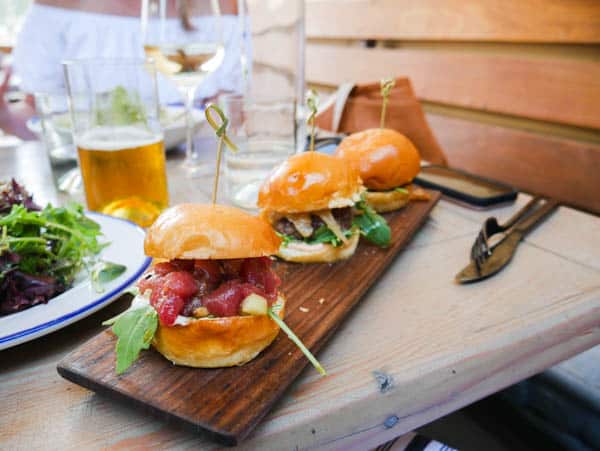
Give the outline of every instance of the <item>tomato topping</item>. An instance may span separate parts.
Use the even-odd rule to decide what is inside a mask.
[[[226,260],[222,260],[221,263],[227,280],[228,279],[232,279],[239,278],[240,269],[245,259],[228,259]]]
[[[253,293],[265,297],[264,291],[248,283],[245,283],[237,279],[233,279],[225,282],[218,288],[206,296],[202,300],[203,304],[208,310],[210,314],[221,317],[238,315],[241,303],[248,296]]]
[[[163,289],[171,292],[185,299],[189,298],[196,294],[198,290],[198,285],[191,273],[183,271],[176,271],[168,274],[163,278]]]
[[[194,275],[198,280],[205,281],[211,286],[215,286],[221,281],[222,277],[221,271],[221,267],[217,261],[213,260],[194,260],[193,271]]]
[[[137,287],[139,288],[140,293],[144,293],[148,290],[153,290],[157,287],[160,287],[161,283],[161,277],[156,274],[152,269],[150,269],[144,273],[144,274],[137,283]]]
[[[155,264],[152,268],[152,271],[156,274],[160,276],[163,276],[169,273],[177,270],[177,267],[171,262],[163,262]]]
[[[150,303],[157,310],[161,324],[168,326],[173,325],[178,315],[192,316],[194,309],[200,306],[205,306],[211,315],[222,317],[239,315],[240,305],[247,296],[254,293],[266,298],[270,306],[276,299],[281,280],[271,268],[272,261],[266,257],[226,260],[176,260],[156,264],[141,278],[137,285],[142,293],[151,290]]]
[[[195,261],[195,260],[176,259],[171,261],[171,263],[178,269],[176,270],[187,271],[192,271],[194,267]]]
[[[240,277],[246,282],[258,287],[264,291],[268,300],[273,301],[277,298],[277,289],[281,283],[281,281],[274,271],[271,270],[271,260],[267,257],[261,257],[259,258],[253,258],[244,260],[240,270]]]
[[[166,326],[172,326],[175,322],[177,318],[184,306],[184,301],[182,297],[168,292],[159,298],[158,305],[154,307],[156,308],[160,322]]]

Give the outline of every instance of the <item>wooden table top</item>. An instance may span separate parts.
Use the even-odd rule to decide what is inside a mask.
[[[442,199],[421,231],[363,299],[318,356],[330,374],[322,379],[309,366],[291,387],[287,394],[243,445],[243,449],[365,449],[409,431],[538,372],[600,342],[600,219],[564,206],[525,239],[510,266],[495,277],[477,284],[462,286],[453,283],[454,274],[467,263],[470,246],[485,217],[494,214],[504,219],[526,202],[529,196],[520,195],[516,204],[486,212],[469,210]],[[7,449],[79,449],[212,448],[216,446],[202,436],[162,421],[125,405],[117,404],[60,378],[55,365],[64,355],[101,330],[100,322],[127,307],[122,299],[90,317],[40,339],[0,352],[0,447]],[[30,142],[14,150],[0,150],[0,180],[14,175],[34,193],[39,203],[63,201],[53,188],[49,166],[40,143]],[[182,177],[176,157],[168,162],[171,203],[208,200],[212,180],[189,180]]]

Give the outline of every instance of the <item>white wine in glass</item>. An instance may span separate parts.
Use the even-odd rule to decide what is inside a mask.
[[[143,0],[141,14],[143,43],[146,56],[153,59],[157,70],[174,83],[184,98],[186,110],[186,156],[184,166],[191,177],[202,174],[204,169],[209,169],[201,163],[198,150],[194,148],[192,137],[193,131],[192,114],[196,90],[210,73],[215,72],[221,65],[225,56],[222,35],[220,7],[218,0]]]
[[[218,43],[193,43],[182,45],[162,45],[158,46],[148,45],[144,46],[146,56],[153,58],[155,62],[157,70],[170,79],[180,89],[187,89],[192,88],[195,90],[202,82],[207,75],[218,69],[224,58],[224,47]]]

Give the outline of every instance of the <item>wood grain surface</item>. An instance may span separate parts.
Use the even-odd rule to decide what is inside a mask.
[[[369,48],[310,42],[307,46],[307,79],[312,83],[323,85],[336,86],[343,82],[365,83],[392,76],[409,76],[419,99],[441,104],[582,127],[600,128],[600,65],[597,61],[500,55],[470,51],[387,48]]]
[[[306,10],[307,34],[308,38],[337,38],[354,39],[443,40],[462,41],[469,40],[503,42],[567,43],[600,43],[600,10],[596,0],[527,0],[489,0],[477,2],[466,2],[462,0],[308,0]]]
[[[122,376],[115,375],[115,336],[106,330],[61,360],[58,366],[59,373],[69,380],[115,399],[128,401],[162,417],[179,421],[208,432],[217,440],[227,445],[236,445],[248,435],[308,363],[300,351],[283,333],[279,334],[274,343],[255,359],[244,366],[224,369],[192,369],[174,366],[154,351],[142,353],[141,358]],[[313,264],[307,265],[278,262],[273,267],[282,279],[281,290],[287,298],[286,322],[314,353],[319,350],[366,291],[385,271],[391,261],[417,231],[439,199],[439,193],[432,191],[432,199],[424,202],[412,202],[405,209],[386,215],[392,230],[392,242],[388,249],[381,249],[362,241],[353,258],[333,264]]]
[[[341,450],[364,451],[421,426],[600,343],[600,222],[597,217],[563,206],[522,242],[510,266],[492,279],[470,286],[454,285],[453,275],[468,262],[468,251],[485,218],[492,215],[505,220],[525,204],[530,196],[520,194],[516,203],[484,211],[469,210],[442,199],[432,211],[425,225],[356,306],[317,355],[330,374],[323,379],[308,365],[263,420],[237,449],[246,450]],[[4,409],[0,419],[0,448],[14,450],[48,449],[65,450],[219,449],[204,434],[161,419],[135,407],[98,394],[63,379],[56,371],[57,362],[103,330],[101,322],[124,310],[130,302],[123,298],[85,319],[42,338],[0,352],[0,401]],[[66,201],[53,187],[43,147],[38,143],[28,143],[16,149],[0,151],[0,179],[13,175],[28,185],[40,203]],[[180,167],[180,154],[169,154],[168,171],[171,203],[207,202],[213,179],[186,179]],[[213,146],[200,143],[201,154],[206,157]],[[376,374],[390,382],[383,393]]]
[[[600,214],[600,145],[596,144],[540,135],[535,133],[428,113],[427,118],[433,131],[446,153],[450,166],[504,181],[522,190],[556,198],[562,202]]]

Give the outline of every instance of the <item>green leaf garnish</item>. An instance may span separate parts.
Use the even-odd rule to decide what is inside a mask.
[[[296,240],[293,236],[287,235],[279,232],[275,232],[277,236],[278,236],[281,238],[283,247],[287,247],[290,242]]]
[[[343,243],[326,225],[321,225],[314,233],[313,237],[305,241],[310,244],[323,243],[327,243],[331,244],[336,247],[342,245]],[[350,237],[352,234],[352,229],[343,231],[345,237]]]
[[[100,293],[104,291],[103,285],[115,279],[127,270],[126,266],[106,261],[100,261],[93,270],[91,276],[91,280],[96,292]]]
[[[389,246],[391,239],[391,231],[385,219],[374,211],[375,210],[364,201],[360,201],[356,204],[356,208],[362,212],[354,217],[353,224],[359,227],[361,231],[361,233],[367,240],[380,247],[385,247]]]
[[[401,187],[397,187],[392,190],[398,192],[409,195],[409,193],[408,189]]]
[[[142,348],[148,350],[158,326],[158,314],[152,306],[148,305],[142,307],[126,311],[117,316],[102,323],[104,325],[112,325],[112,331],[118,338],[116,345],[116,355],[117,359],[116,368],[116,373],[121,374],[129,368],[137,359]]]
[[[70,204],[63,207],[54,207],[50,204],[40,211],[28,211],[22,204],[13,205],[10,212],[0,218],[0,252],[9,251],[18,254],[21,259],[14,266],[26,274],[49,276],[55,278],[67,287],[71,285],[77,273],[83,269],[91,270],[97,255],[108,243],[102,243],[97,240],[101,234],[100,225],[85,216],[82,205]],[[0,282],[4,276],[0,272]]]
[[[278,315],[276,311],[274,311],[274,307],[270,307],[268,310],[268,314],[275,323],[285,332],[288,337],[303,353],[319,373],[323,376],[327,375],[326,371],[320,363],[308,349],[294,333]]]
[[[146,114],[144,107],[138,94],[129,92],[123,86],[119,86],[111,91],[99,94],[96,99],[97,103],[95,113],[97,125],[127,125],[135,123],[147,123]]]

